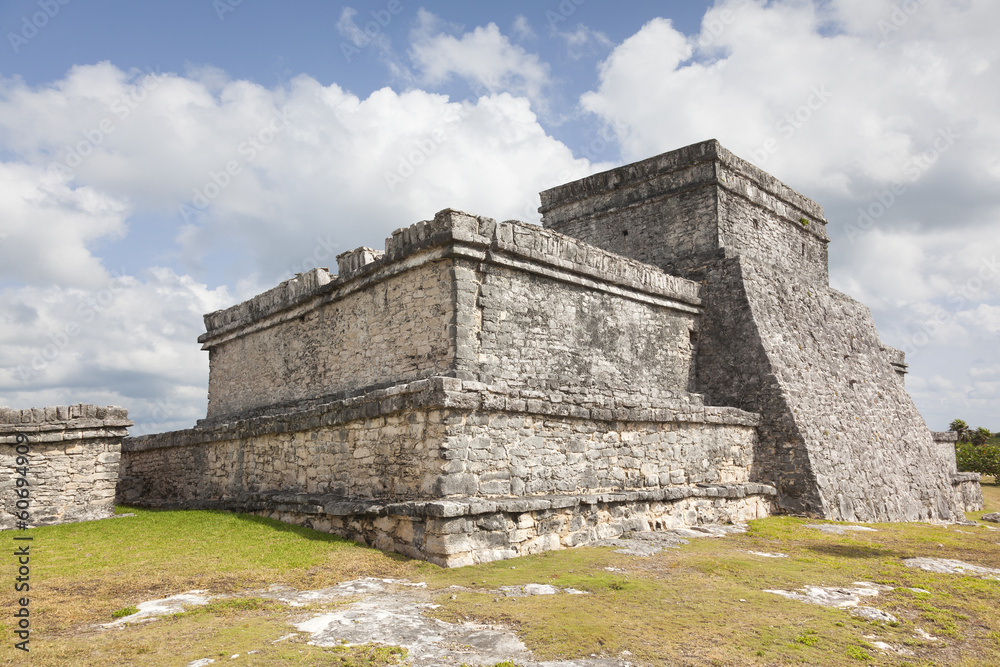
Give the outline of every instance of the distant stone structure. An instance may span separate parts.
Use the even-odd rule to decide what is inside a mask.
[[[935,442],[905,390],[903,353],[881,344],[867,308],[828,287],[826,219],[818,206],[711,140],[542,192],[543,227],[449,211],[392,234],[383,252],[363,247],[338,257],[338,276],[316,268],[238,306],[206,315],[202,342],[210,358],[208,417],[191,430],[126,439],[118,501],[146,506],[222,508],[273,516],[451,567],[588,543],[630,531],[745,520],[781,512],[853,521],[956,520],[975,507],[979,481],[955,475],[954,457]]]
[[[36,526],[107,518],[113,515],[122,441],[131,425],[124,408],[81,405],[12,410],[0,407],[0,498],[4,508],[0,518],[0,530]]]

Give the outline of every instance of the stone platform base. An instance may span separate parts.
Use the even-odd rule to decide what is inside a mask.
[[[775,488],[767,485],[747,483],[580,495],[566,495],[506,498],[461,498],[386,504],[368,501],[352,502],[331,496],[279,495],[258,496],[243,502],[210,501],[193,504],[203,508],[246,512],[331,533],[386,551],[396,552],[449,568],[511,558],[546,551],[591,544],[629,532],[641,532],[707,524],[739,523],[768,516],[774,511]],[[185,509],[194,509],[192,502],[183,504]],[[156,503],[157,507],[170,507],[169,503]]]

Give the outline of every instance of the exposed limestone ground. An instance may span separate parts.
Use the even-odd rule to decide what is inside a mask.
[[[916,567],[931,572],[947,574],[956,574],[966,576],[973,576],[1000,580],[1000,569],[982,567],[951,559],[929,558],[910,558],[903,561],[908,567]]]
[[[278,585],[245,594],[285,603],[291,608],[306,607],[329,602],[340,602],[335,609],[321,614],[308,613],[292,622],[293,631],[275,641],[307,636],[308,643],[320,647],[381,645],[405,648],[407,657],[405,664],[420,667],[451,665],[494,665],[508,661],[522,667],[627,667],[633,664],[625,657],[546,661],[536,661],[522,640],[510,629],[472,621],[450,622],[433,617],[435,593],[423,582],[367,577],[321,589],[303,590]],[[767,589],[763,591],[793,600],[843,610],[878,627],[901,625],[898,616],[873,606],[881,595],[895,591],[895,586],[859,580],[848,586],[807,585],[795,590]],[[679,529],[662,533],[638,533],[603,542],[603,546],[616,547],[616,553],[649,558],[665,550],[690,544],[689,539],[744,534],[748,526],[708,526],[699,530]],[[131,624],[148,622],[208,603],[223,596],[210,596],[200,589],[138,604],[138,612],[99,627],[117,631]],[[979,566],[953,559],[920,557],[903,559],[905,566],[929,572],[1000,580],[1000,569]],[[588,595],[587,591],[547,584],[503,585],[493,592],[497,598],[573,595]],[[899,643],[885,642],[875,634],[865,636],[870,646],[885,655],[914,656],[914,651]],[[828,523],[804,526],[830,535],[878,531],[860,526]],[[914,640],[941,641],[921,627],[912,628]],[[748,554],[762,558],[788,558],[787,554],[746,550]],[[189,662],[186,667],[205,667],[217,661],[207,657]],[[453,584],[451,599],[473,590]],[[916,587],[907,589],[917,595],[930,596],[932,591]],[[628,574],[624,569],[607,566],[608,571]],[[809,632],[800,637],[805,644],[811,641]]]
[[[522,641],[511,631],[471,622],[450,623],[430,617],[424,613],[437,607],[426,593],[426,583],[368,577],[346,582],[324,589],[299,591],[286,587],[275,587],[271,590],[252,594],[284,602],[292,607],[344,599],[354,600],[336,611],[309,617],[293,624],[296,631],[280,639],[289,639],[299,633],[309,635],[309,643],[319,646],[336,646],[373,644],[404,647],[408,652],[408,666],[421,667],[467,664],[472,665],[492,665],[505,661],[513,661],[524,667],[628,667],[626,660],[598,659],[535,662]],[[106,629],[120,629],[132,623],[148,622],[208,603],[212,598],[197,590],[163,599],[140,603],[138,612],[102,626]],[[496,593],[504,595],[584,594],[574,589],[562,590],[550,585],[529,584],[517,587],[503,587]],[[202,667],[217,662],[212,658],[201,658],[188,663],[187,667]]]

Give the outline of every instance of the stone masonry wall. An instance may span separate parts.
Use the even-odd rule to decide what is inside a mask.
[[[21,410],[0,409],[0,495],[3,505],[0,529],[13,529],[23,520],[28,527],[105,518],[113,515],[122,439],[131,425],[124,408],[75,405]]]
[[[210,339],[209,419],[238,414],[252,409],[323,395],[349,391],[393,381],[410,381],[446,372],[453,358],[446,332],[454,317],[451,295],[450,261],[435,261],[394,276],[366,290],[344,290],[319,304],[299,304],[300,313],[242,331],[241,335],[219,342]]]
[[[497,222],[446,209],[433,219],[395,233],[387,240],[385,254],[364,247],[338,257],[342,274],[331,277],[322,269],[305,274],[247,302],[205,317],[207,332],[199,339],[210,352],[209,423],[216,423],[288,406],[307,400],[329,400],[436,375],[491,382],[499,376],[511,384],[545,391],[575,385],[581,391],[612,389],[635,395],[676,397],[688,393],[691,374],[691,338],[700,304],[697,286],[653,267],[597,249],[570,237],[519,222]]]
[[[475,273],[480,296],[474,313],[479,339],[474,341],[481,377],[488,380],[502,380],[507,386],[535,390],[545,397],[555,390],[582,395],[616,390],[654,399],[676,397],[689,393],[693,352],[690,338],[697,325],[697,312],[685,312],[635,300],[503,266],[488,266]]]
[[[779,491],[778,504],[785,512],[804,513],[823,506],[806,443],[781,382],[776,374],[778,362],[770,358],[763,339],[766,334],[761,328],[750,305],[744,262],[737,256],[718,260],[700,274],[705,286],[705,312],[698,340],[696,386],[704,393],[708,402],[757,412],[761,417],[760,435],[751,478],[774,485]]]
[[[801,277],[817,284],[827,282],[827,247],[826,222],[822,208],[763,171],[730,153],[713,139],[541,192],[543,225],[611,251],[649,263],[681,276],[717,258],[727,250],[768,263],[782,264]]]
[[[775,377],[809,453],[810,466],[824,505],[809,510],[837,520],[868,521],[963,518],[961,509],[952,500],[950,471],[938,455],[931,434],[906,391],[902,378],[889,362],[867,307],[829,288],[806,286],[787,274],[747,263],[743,270],[750,305]]]
[[[951,473],[952,494],[955,504],[966,512],[982,511],[984,504],[981,483],[981,474],[972,472],[958,472],[957,465],[956,447],[958,440],[958,433],[954,431],[946,431],[944,432],[931,432],[935,448],[944,465]]]
[[[774,489],[757,485],[721,486],[679,487],[658,491],[539,497],[529,499],[444,501],[419,505],[359,508],[323,505],[319,499],[288,498],[251,511],[259,515],[341,536],[387,551],[397,552],[445,567],[457,567],[506,559],[569,547],[589,545],[630,532],[640,532],[725,523],[742,523],[772,514]]]
[[[457,566],[595,542],[627,531],[759,518],[772,512],[773,487],[748,482],[756,436],[757,416],[730,408],[712,408],[684,399],[636,404],[609,396],[587,398],[555,392],[540,400],[533,391],[440,376],[279,415],[258,416],[219,425],[126,440],[118,502],[153,507],[213,508],[249,512],[315,528],[446,566]]]
[[[542,417],[501,412],[477,412],[465,415],[450,428],[441,449],[448,456],[455,473],[449,482],[454,485],[464,479],[469,480],[460,491],[471,494],[517,496],[527,495],[587,493],[620,489],[649,489],[696,485],[700,483],[743,483],[749,481],[755,435],[748,419],[743,425],[696,422],[609,422],[559,417]]]
[[[282,415],[252,418],[218,426],[127,439],[119,489],[119,502],[146,504],[182,504],[190,501],[243,500],[257,494],[296,493],[330,495],[346,499],[396,501],[453,496],[525,496],[558,493],[589,493],[629,489],[655,489],[711,483],[743,483],[748,481],[758,417],[732,408],[709,408],[679,401],[640,408],[617,406],[612,396],[598,402],[605,407],[586,407],[572,395],[556,395],[557,401],[524,398],[532,393],[451,378],[432,378]]]

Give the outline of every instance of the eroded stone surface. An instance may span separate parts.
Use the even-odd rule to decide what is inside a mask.
[[[852,615],[862,618],[871,622],[894,623],[898,623],[898,619],[894,615],[872,607],[860,606],[851,610]]]
[[[310,643],[320,646],[353,645],[372,643],[400,646],[407,649],[410,662],[415,667],[436,667],[440,665],[492,665],[507,659],[525,667],[615,667],[629,665],[626,661],[615,659],[590,659],[570,661],[535,662],[522,642],[510,631],[474,623],[449,623],[424,615],[435,606],[408,592],[389,592],[379,595],[373,595],[334,612],[320,615],[296,624],[297,629],[310,635]],[[556,594],[555,587],[530,584],[520,588],[532,587],[536,594]]]
[[[426,584],[422,582],[413,583],[403,580],[388,579],[368,577],[340,583],[335,586],[316,590],[298,591],[294,588],[277,586],[259,594],[260,596],[281,601],[295,607],[310,605],[348,597],[370,595],[384,592],[390,587],[399,586],[413,588],[426,588]]]
[[[946,559],[926,557],[914,558],[902,559],[907,567],[916,568],[935,573],[971,576],[1000,580],[1000,569],[977,566],[953,559]]]
[[[984,521],[988,521],[996,523],[1000,523],[1000,513],[996,512],[985,514],[980,518]]]
[[[651,556],[669,548],[678,548],[682,545],[690,543],[687,538],[722,537],[732,534],[743,533],[747,531],[747,524],[735,524],[705,525],[692,526],[688,528],[680,527],[654,532],[630,533],[626,536],[618,538],[602,540],[595,545],[601,546],[616,547],[615,552],[628,555]]]
[[[865,635],[864,639],[869,640],[872,646],[883,653],[893,653],[901,655],[914,655],[914,652],[903,647],[895,646],[889,643],[879,640],[875,635]]]
[[[807,524],[806,527],[815,529],[829,534],[844,535],[851,531],[858,532],[877,532],[875,528],[846,524]]]
[[[201,590],[195,590],[172,596],[167,598],[144,602],[137,605],[138,612],[118,619],[110,623],[102,624],[103,628],[114,628],[123,626],[127,624],[151,621],[163,616],[182,612],[188,608],[207,604],[213,597],[206,594],[208,592]]]
[[[267,591],[252,592],[248,595],[279,600],[293,607],[355,598],[359,599],[333,612],[320,614],[293,624],[298,633],[291,633],[271,642],[276,643],[296,637],[300,633],[309,634],[311,643],[319,646],[354,645],[371,643],[406,647],[412,667],[434,667],[446,665],[492,665],[509,659],[524,667],[628,667],[630,663],[622,659],[593,658],[569,661],[536,662],[521,641],[510,630],[473,623],[448,623],[425,615],[437,606],[428,601],[425,583],[371,577],[344,582],[324,589],[300,591],[284,586],[275,586]],[[120,628],[130,623],[148,621],[204,604],[215,598],[205,595],[205,591],[190,592],[139,604],[139,613],[100,626],[106,629]],[[582,591],[542,584],[502,587],[500,593],[513,596],[571,594],[586,594]],[[206,657],[190,662],[187,667],[210,665],[214,660]]]
[[[874,598],[882,591],[891,590],[891,587],[869,582],[854,582],[854,587],[832,587],[810,586],[793,591],[779,590],[764,590],[767,592],[779,595],[791,599],[823,606],[842,608],[857,607],[866,598]]]

